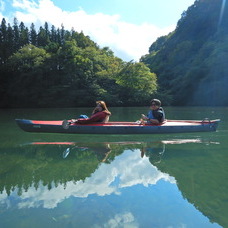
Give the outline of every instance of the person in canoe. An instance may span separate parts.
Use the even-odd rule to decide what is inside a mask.
[[[148,122],[146,123],[153,124],[159,124],[164,122],[165,120],[165,113],[162,107],[161,106],[161,101],[157,99],[152,99],[151,102],[150,110],[149,111],[147,115],[147,116],[143,114],[142,115],[142,121],[146,120]]]
[[[72,119],[70,122],[66,120],[64,120],[62,124],[63,128],[67,129],[69,126],[70,125],[75,123],[80,124],[87,124],[99,122],[103,122],[104,123],[109,121],[109,116],[110,118],[111,113],[108,109],[105,102],[103,101],[96,101],[96,106],[94,109],[90,118],[84,115],[82,115],[77,119]],[[84,118],[79,118],[82,117]]]

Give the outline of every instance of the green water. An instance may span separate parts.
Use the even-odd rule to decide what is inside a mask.
[[[217,132],[207,133],[152,135],[74,135],[31,133],[24,132],[17,127],[14,118],[40,119],[44,120],[61,119],[76,117],[81,114],[90,114],[92,108],[74,109],[28,109],[0,110],[0,227],[92,227],[153,227],[157,228],[170,227],[174,228],[185,227],[197,228],[212,227],[228,227],[228,184],[227,180],[228,170],[228,108],[200,107],[165,107],[167,119],[202,119],[206,117],[213,119],[221,118],[221,122]],[[148,110],[144,108],[111,108],[111,121],[135,121]]]

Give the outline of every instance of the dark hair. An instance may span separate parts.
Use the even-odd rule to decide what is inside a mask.
[[[103,101],[96,101],[97,106],[99,104],[102,108],[104,111],[108,111],[108,109],[105,102]]]
[[[103,101],[96,101],[96,105],[100,105],[102,109],[102,111],[106,111],[109,112],[108,108],[107,107],[105,102]],[[95,114],[97,112],[97,108],[95,108],[92,113],[93,114]]]
[[[157,99],[152,99],[150,103],[152,104],[153,103],[157,104],[155,105],[158,106],[160,107],[161,105],[161,101]]]

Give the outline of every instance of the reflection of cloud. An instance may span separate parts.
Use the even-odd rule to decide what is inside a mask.
[[[41,206],[45,208],[52,208],[56,207],[58,203],[71,196],[80,197],[84,198],[92,194],[97,194],[95,195],[101,196],[113,194],[121,194],[121,188],[130,187],[139,184],[146,186],[151,185],[155,185],[158,181],[162,179],[170,182],[171,183],[175,183],[175,179],[167,174],[161,172],[154,166],[149,162],[148,158],[144,157],[143,159],[140,158],[140,154],[138,150],[132,151],[128,150],[119,156],[116,157],[114,161],[110,164],[102,163],[99,167],[91,176],[87,178],[83,181],[77,181],[75,184],[71,181],[66,183],[66,185],[59,185],[55,188],[54,183],[50,190],[45,186],[43,186],[41,182],[37,191],[34,187],[30,187],[27,191],[22,193],[21,197],[20,197],[22,201],[18,203],[18,208],[24,208],[37,207]]]
[[[22,21],[29,26],[33,22],[38,27],[47,22],[58,27],[60,27],[62,23],[66,29],[71,30],[72,27],[79,32],[83,31],[87,35],[88,35],[101,46],[109,46],[118,56],[127,60],[132,60],[130,59],[138,60],[143,55],[148,53],[149,46],[160,36],[167,34],[175,29],[175,25],[165,28],[160,28],[154,25],[146,23],[139,25],[129,23],[122,21],[120,15],[109,15],[101,13],[97,13],[92,15],[86,13],[83,9],[73,12],[67,12],[54,5],[54,2],[50,0],[39,0],[37,4],[33,1],[25,0],[14,0],[12,6],[17,9],[15,15],[19,21]]]
[[[1,193],[0,196],[0,209],[2,204],[5,208],[7,208],[8,210],[8,207],[9,209],[11,204],[9,198],[8,200],[8,196],[6,192],[7,191],[3,191],[2,195]]]
[[[107,223],[105,223],[103,227],[105,228],[109,228],[126,227],[132,227],[130,228],[138,227],[138,226],[134,220],[135,220],[133,215],[131,215],[133,214],[129,212],[127,213],[121,214],[117,214],[113,217],[115,218],[110,219]],[[95,225],[94,228],[99,227],[101,227]]]

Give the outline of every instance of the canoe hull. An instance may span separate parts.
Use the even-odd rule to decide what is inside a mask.
[[[70,125],[68,129],[64,129],[62,126],[62,121],[40,121],[21,119],[17,119],[16,121],[20,128],[28,132],[56,133],[82,134],[155,134],[178,133],[205,132],[217,131],[218,124],[220,120],[215,120],[206,122],[198,121],[172,121],[170,120],[165,123],[161,125],[141,125],[131,122],[116,122],[104,123],[81,125]]]

